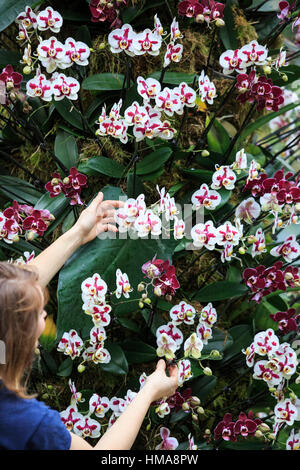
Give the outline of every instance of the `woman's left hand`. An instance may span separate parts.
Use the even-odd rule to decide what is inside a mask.
[[[117,232],[118,228],[113,223],[115,222],[114,217],[115,209],[122,207],[126,204],[122,201],[116,200],[107,200],[103,201],[103,193],[100,191],[87,208],[83,210],[73,228],[77,233],[78,231],[81,240],[81,244],[84,244],[90,241],[103,232],[108,231]]]

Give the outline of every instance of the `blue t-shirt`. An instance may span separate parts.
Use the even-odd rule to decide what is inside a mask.
[[[5,450],[69,450],[71,443],[71,435],[61,420],[59,412],[51,409],[46,405],[36,399],[24,399],[20,398],[10,391],[5,388],[0,386],[0,449]]]

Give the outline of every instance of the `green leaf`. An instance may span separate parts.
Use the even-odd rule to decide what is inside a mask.
[[[280,109],[279,111],[275,112],[269,113],[256,120],[252,123],[247,126],[239,137],[237,145],[245,141],[246,138],[251,134],[262,127],[263,126],[276,117],[287,112],[287,111],[291,110],[300,105],[300,101],[299,101],[295,103],[291,103],[281,108]]]
[[[227,49],[234,50],[238,48],[238,44],[235,26],[234,18],[232,10],[233,0],[226,0],[226,5],[224,11],[224,16],[225,26],[220,29],[220,37],[226,50]]]
[[[155,172],[157,170],[163,166],[165,162],[169,159],[172,153],[172,149],[169,147],[163,147],[158,150],[151,153],[145,157],[140,161],[137,162],[136,167],[136,173],[139,175],[143,175]]]
[[[128,372],[128,363],[126,357],[122,348],[116,343],[112,343],[107,340],[105,343],[105,347],[109,352],[111,356],[111,361],[107,364],[101,364],[101,368],[105,371],[113,374],[120,375],[126,375]]]
[[[69,355],[62,363],[61,363],[57,371],[57,374],[58,376],[67,377],[71,375],[73,367],[73,361]]]
[[[206,346],[205,344],[201,353],[201,356],[209,355],[212,350],[218,350],[219,352],[223,352],[233,344],[233,341],[231,337],[228,333],[221,330],[217,328],[214,328],[213,331],[212,337],[208,342]]]
[[[118,178],[122,177],[125,169],[124,165],[121,164],[109,158],[100,156],[96,156],[89,159],[86,165],[88,169],[91,169],[97,173],[103,174],[114,178]]]
[[[66,98],[62,100],[53,102],[54,105],[59,114],[63,117],[65,121],[78,129],[83,130],[84,127],[83,122],[84,122],[80,112],[78,111],[71,101]]]
[[[47,209],[56,218],[69,206],[69,202],[67,198],[62,194],[61,194],[54,198],[51,198],[48,192],[47,192],[37,201],[34,207],[36,209],[40,210]]]
[[[21,12],[25,11],[25,6],[31,6],[36,3],[36,0],[1,0],[0,7],[0,31],[2,31],[10,25],[17,17]]]
[[[210,376],[203,375],[194,381],[192,381],[191,386],[192,390],[192,394],[198,397],[201,401],[206,400],[209,395],[215,387],[217,382],[217,378],[214,375]]]
[[[120,90],[122,89],[124,80],[124,75],[115,73],[100,73],[102,74],[97,74],[90,76],[83,80],[82,84],[82,88],[85,90],[97,91]]]
[[[181,171],[186,175],[194,180],[200,184],[205,183],[210,184],[212,180],[213,171],[201,169],[192,169],[182,168]]]
[[[36,189],[33,185],[19,178],[11,176],[1,175],[0,178],[0,193],[12,200],[16,200],[18,202],[22,204],[26,204],[35,205],[42,195],[42,193]]]
[[[129,364],[143,363],[150,362],[157,359],[156,350],[155,348],[139,340],[133,341],[126,341],[122,343],[122,347],[125,353],[125,355]]]
[[[216,301],[238,297],[244,294],[248,291],[247,287],[243,284],[235,282],[225,281],[219,281],[210,284],[201,289],[194,295],[194,299],[200,301],[207,301],[209,302]]]
[[[1,69],[5,67],[9,64],[13,66],[18,66],[20,65],[20,61],[22,57],[20,53],[15,51],[10,50],[0,49],[0,65]]]
[[[290,84],[299,79],[300,75],[300,66],[295,64],[291,64],[286,66],[285,66],[280,69],[288,78],[288,80],[284,81],[278,73],[279,72],[274,72],[269,76],[272,80],[274,85],[278,86],[285,87]]]
[[[182,81],[188,84],[193,84],[195,74],[186,73],[180,72],[166,72],[163,80],[165,84],[175,85],[179,85]],[[161,73],[162,72],[158,71],[149,75],[149,77],[154,78],[159,81]]]
[[[132,320],[128,318],[125,318],[119,317],[117,320],[119,324],[125,328],[126,328],[137,333],[140,331],[139,328],[138,324]]]
[[[54,151],[55,155],[60,161],[68,170],[72,167],[76,167],[78,162],[78,150],[75,138],[67,132],[63,131],[58,131],[55,140],[54,147]]]
[[[225,351],[223,360],[222,364],[226,363],[236,355],[242,355],[242,350],[248,347],[252,343],[253,339],[253,330],[251,326],[247,324],[243,324],[241,325],[237,325],[229,329],[228,331],[230,335],[233,340],[233,344]]]
[[[276,331],[278,328],[278,324],[271,319],[269,315],[274,314],[278,312],[278,309],[265,299],[263,299],[261,303],[258,306],[255,311],[254,317],[256,329],[259,330],[265,330],[269,328],[271,328]]]

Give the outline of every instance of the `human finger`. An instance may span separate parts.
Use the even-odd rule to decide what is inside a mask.
[[[162,359],[160,359],[157,364],[156,366],[156,370],[159,371],[165,371],[166,367],[166,364],[164,360]]]
[[[103,200],[103,193],[101,192],[100,191],[97,195],[92,201],[88,207],[89,208],[96,209],[99,203],[100,204]]]

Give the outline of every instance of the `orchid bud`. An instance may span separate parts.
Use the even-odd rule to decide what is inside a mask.
[[[276,435],[274,433],[270,433],[269,435],[268,433],[268,438],[272,440],[275,440],[276,439]]]
[[[147,294],[145,293],[142,294],[142,299],[146,299],[147,298]]]
[[[51,181],[51,183],[53,186],[59,184],[59,180],[57,178],[53,178]]]
[[[143,308],[144,306],[144,304],[141,300],[139,303],[139,308]]]
[[[295,380],[295,384],[300,384],[300,374]]]
[[[238,251],[239,251],[239,254],[243,255],[247,252],[246,251],[243,247],[240,247]]]
[[[284,73],[281,77],[283,81],[287,82],[288,80],[288,76],[285,74]]]
[[[12,241],[15,242],[19,242],[20,239],[18,235],[17,234],[13,237]]]
[[[162,294],[161,288],[158,286],[157,285],[154,289],[154,291],[153,291],[156,296],[161,296]]]
[[[260,438],[264,437],[263,433],[259,430],[256,430],[255,435],[255,437]]]
[[[150,298],[146,298],[145,297],[144,302],[149,305],[150,303],[151,305],[151,299]]]
[[[190,410],[190,406],[189,403],[185,402],[182,404],[182,410],[184,411],[188,411]]]
[[[192,406],[196,406],[200,405],[201,401],[197,396],[192,396],[189,400],[190,405]]]
[[[165,296],[165,299],[170,302],[172,301],[172,296],[168,294]]]
[[[13,92],[11,92],[10,95],[9,94],[11,100],[14,101],[15,101],[16,97],[16,94]]]
[[[70,180],[69,177],[65,177],[63,180],[63,184],[69,184]]]
[[[214,357],[212,358],[217,358],[221,357],[221,355],[219,351],[217,350],[213,350],[210,352],[210,356]]]
[[[197,409],[197,413],[200,415],[205,414],[205,412],[203,408],[204,407],[198,407]]]
[[[201,152],[201,156],[204,157],[206,157],[210,155],[210,152],[208,150],[204,150]]]
[[[263,432],[266,432],[270,430],[270,428],[266,423],[262,423],[258,425],[258,429]]]
[[[6,90],[8,91],[13,89],[14,87],[14,83],[11,81],[7,81],[6,84]]]
[[[146,427],[146,431],[149,431],[151,427],[151,423],[149,423]]]
[[[198,14],[195,19],[196,22],[204,22],[205,18],[204,19],[204,15],[200,14]]]
[[[52,390],[53,388],[54,387],[50,384],[48,385],[47,386],[48,390]]]
[[[103,50],[106,46],[105,42],[103,42],[98,45],[98,50]]]
[[[218,18],[215,23],[217,27],[218,26],[219,27],[223,27],[225,24],[224,20],[220,18]]]
[[[30,74],[32,70],[30,66],[28,66],[28,65],[23,68],[23,73],[26,75]]]
[[[197,423],[198,423],[198,416],[196,414],[192,414],[192,420]]]
[[[284,280],[289,280],[293,279],[293,277],[292,273],[288,272],[287,272],[284,277],[286,279]]]
[[[49,220],[54,221],[55,220],[55,216],[52,214],[50,214],[49,219]]]
[[[44,400],[47,400],[49,398],[49,394],[45,393],[44,393],[41,398]]]
[[[82,364],[79,364],[77,369],[79,373],[80,373],[84,372],[85,368],[86,367]]]
[[[143,283],[139,283],[137,287],[138,292],[140,292],[144,290],[144,288],[145,288]]]
[[[270,66],[266,65],[263,67],[263,70],[266,75],[271,74],[272,70]]]
[[[26,240],[29,241],[33,241],[36,235],[35,232],[31,231],[30,231],[26,233]]]
[[[203,370],[203,373],[208,376],[211,376],[212,375],[212,371],[209,367],[205,367]]]

